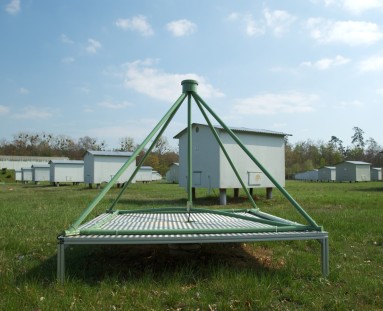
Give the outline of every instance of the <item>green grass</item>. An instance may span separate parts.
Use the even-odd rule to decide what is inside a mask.
[[[170,256],[167,246],[80,246],[68,247],[66,251],[66,282],[63,286],[56,282],[56,236],[70,225],[93,199],[100,190],[88,189],[84,185],[52,187],[48,185],[25,185],[10,183],[0,184],[0,310],[7,310],[362,310],[383,310],[383,183],[309,183],[289,181],[285,187],[314,219],[329,232],[330,250],[330,274],[327,280],[322,277],[320,266],[320,245],[315,241],[295,241],[231,244],[203,245],[200,253],[189,257]],[[186,206],[186,194],[178,185],[154,183],[130,185],[118,208],[141,208],[147,206]],[[256,190],[257,205],[264,211],[301,221],[301,217],[286,202],[275,189],[272,200],[265,200],[265,190]],[[208,196],[206,190],[198,190],[195,206],[207,205],[217,209],[218,195],[217,189]],[[103,212],[119,190],[114,188],[91,216]],[[250,207],[242,193],[239,199],[228,198],[228,207]]]

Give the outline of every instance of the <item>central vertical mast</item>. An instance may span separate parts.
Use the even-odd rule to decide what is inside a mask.
[[[192,166],[192,110],[192,105],[191,100],[192,96],[192,92],[196,92],[198,82],[194,80],[183,80],[181,84],[182,84],[183,88],[183,93],[187,94],[188,98],[188,107],[187,126],[188,148],[187,147],[188,153],[188,158],[187,156],[188,164],[188,179],[187,186],[188,198],[187,205],[188,219],[188,223],[190,220],[190,212],[193,206],[192,199],[193,201],[192,192],[192,171],[193,173]]]

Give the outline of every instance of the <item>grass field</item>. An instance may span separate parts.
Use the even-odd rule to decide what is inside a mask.
[[[315,241],[295,241],[213,245],[203,245],[200,253],[187,257],[170,256],[167,246],[83,246],[69,247],[66,253],[66,282],[63,286],[56,282],[56,236],[73,222],[98,193],[98,189],[89,189],[83,185],[52,187],[48,185],[25,185],[10,183],[0,184],[0,310],[383,310],[383,182],[355,183],[309,183],[289,181],[285,187],[314,219],[329,232],[330,250],[330,275],[326,280],[321,276],[320,261],[320,244]],[[186,206],[185,191],[174,184],[153,183],[130,185],[119,208],[132,208],[150,206]],[[292,219],[301,220],[275,189],[272,200],[265,200],[264,190],[256,190],[257,203],[261,210]],[[205,189],[197,192],[196,206],[208,205],[217,208],[218,194],[215,190],[208,197]],[[242,196],[238,199],[228,198],[228,207],[251,207]],[[112,189],[92,216],[103,211],[118,190]]]

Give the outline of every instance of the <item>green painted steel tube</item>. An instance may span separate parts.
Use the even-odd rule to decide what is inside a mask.
[[[164,124],[156,137],[149,148],[146,152],[144,156],[140,161],[129,180],[126,182],[116,198],[111,205],[108,210],[109,212],[113,210],[114,207],[118,202],[123,193],[131,182],[139,170],[146,159],[150,154],[155,145],[158,140],[162,135],[175,115],[182,104],[183,100],[169,117]]]
[[[242,149],[262,171],[278,189],[285,197],[297,210],[311,225],[319,229],[322,229],[316,223],[298,203],[291,196],[274,178],[266,169],[251,153],[243,144],[241,141],[226,125],[214,112],[204,101],[196,92],[193,92],[193,97],[201,103],[217,121]]]
[[[188,93],[188,106],[187,127],[188,149],[187,159],[188,167],[188,177],[187,190],[188,194],[187,211],[189,214],[189,218],[188,218],[190,221],[190,211],[192,208],[192,187],[193,189],[192,180],[192,170],[193,172],[192,163],[192,123],[191,125],[192,119],[192,115],[191,95],[189,91]]]
[[[231,160],[220,138],[203,108],[196,98],[194,98],[196,103],[204,117],[210,128],[216,140],[220,146],[225,156],[236,176],[246,194],[254,209],[257,209],[257,206],[255,202],[246,187],[243,181],[234,165],[234,164]]]
[[[95,207],[103,198],[110,189],[116,182],[123,173],[136,159],[139,154],[144,148],[150,140],[166,121],[173,112],[180,106],[187,95],[183,93],[177,100],[164,116],[141,144],[134,152],[132,156],[119,170],[113,177],[105,187],[99,194],[91,203],[82,214],[70,227],[66,232],[70,232],[72,230],[76,230],[78,227],[91,212]]]
[[[224,234],[247,233],[259,233],[274,232],[276,233],[281,232],[312,231],[312,227],[308,226],[289,226],[279,227],[275,226],[270,228],[242,228],[208,229],[169,229],[147,230],[113,230],[83,229],[79,230],[79,235],[169,235],[192,234]]]

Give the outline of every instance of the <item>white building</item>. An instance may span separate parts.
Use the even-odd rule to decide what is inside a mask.
[[[140,182],[147,183],[152,181],[152,172],[153,170],[151,166],[141,166],[135,177],[136,182]]]
[[[342,182],[345,181],[351,182],[366,181],[371,181],[370,167],[370,163],[359,161],[345,161],[336,165],[336,181]]]
[[[192,160],[193,177],[192,175],[193,188],[220,188],[220,200],[221,204],[225,204],[226,200],[226,189],[238,189],[242,187],[219,145],[210,129],[207,125],[194,123],[192,125]],[[285,136],[288,134],[266,130],[259,130],[244,128],[230,128],[234,133],[251,153],[266,169],[281,186],[285,186]],[[219,126],[215,126],[216,131],[246,187],[250,189],[257,188],[267,188],[267,197],[271,199],[271,191],[275,186],[257,166],[253,162],[223,128]],[[179,139],[179,153],[180,157],[179,168],[179,184],[183,187],[187,188],[187,157],[188,153],[187,128],[179,133],[174,137]]]
[[[17,169],[16,171],[15,169],[15,180],[16,182],[21,181],[22,181],[22,173],[21,169]]]
[[[122,166],[129,160],[132,155],[132,152],[106,151],[94,151],[88,150],[84,156],[84,179],[85,183],[91,187],[92,184],[96,184],[99,187],[101,183],[109,182]],[[136,163],[132,163],[124,172],[116,182],[117,184],[121,184],[127,182],[132,175],[136,167]],[[131,182],[132,183],[136,182],[134,178]]]
[[[328,182],[337,180],[336,179],[336,168],[333,166],[325,166],[318,169],[318,180],[323,181],[328,181]]]
[[[37,183],[45,181],[50,181],[50,165],[48,164],[36,164],[31,166],[32,170],[32,181],[35,183]]]
[[[50,166],[50,182],[57,186],[61,183],[65,182],[66,183],[71,183],[76,184],[84,182],[84,161],[80,160],[68,160],[64,161],[58,160],[52,160],[49,162]]]
[[[380,168],[371,168],[371,180],[374,181],[378,181],[382,180],[382,169]]]
[[[28,167],[25,167],[21,168],[21,176],[22,176],[21,178],[23,183],[31,182],[32,180],[32,168]]]
[[[174,183],[178,183],[179,181],[179,163],[171,163],[173,164],[169,165],[169,169],[166,173],[166,178],[167,182]]]
[[[70,158],[64,157],[49,157],[27,156],[16,156],[0,155],[0,168],[5,168],[9,169],[20,170],[25,167],[29,168],[33,165],[44,164],[48,164],[50,160],[67,160]]]
[[[158,172],[154,170],[152,172],[152,180],[155,181],[162,180],[162,175]]]

